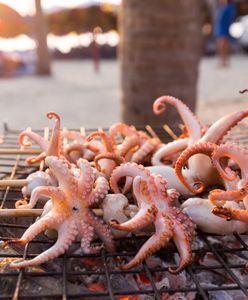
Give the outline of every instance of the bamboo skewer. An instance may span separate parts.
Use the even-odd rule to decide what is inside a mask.
[[[82,127],[80,128],[80,132],[84,137],[86,134],[86,132],[84,127]]]
[[[0,218],[3,217],[36,217],[41,216],[42,212],[43,214],[43,209],[0,209]],[[93,209],[93,213],[94,212],[96,216],[102,217],[103,215],[103,210],[101,209]]]
[[[0,209],[0,217],[37,217],[41,215],[43,211],[43,209]]]
[[[150,125],[146,125],[145,127],[148,132],[151,136],[151,137],[156,138],[161,141],[157,134],[155,132]]]
[[[50,128],[46,127],[44,129],[44,140],[47,141],[49,140],[49,129]],[[45,163],[44,164],[44,160],[43,159],[40,163],[39,170],[42,171],[43,171]]]
[[[3,187],[17,187],[15,188],[26,186],[28,184],[28,180],[24,179],[3,179],[5,180],[0,180],[0,185],[1,189]]]
[[[178,137],[177,136],[167,124],[165,124],[164,123],[163,128],[175,141]]]
[[[6,155],[10,154],[11,155],[32,154],[39,154],[43,151],[40,149],[22,149],[3,148],[1,149],[0,150],[0,155]]]

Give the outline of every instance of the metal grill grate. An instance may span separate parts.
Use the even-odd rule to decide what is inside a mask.
[[[147,238],[143,236],[122,238],[117,240],[117,253],[109,254],[104,251],[98,255],[85,255],[69,252],[40,268],[29,268],[18,270],[11,270],[4,266],[7,261],[16,258],[32,258],[54,242],[41,234],[24,248],[9,250],[0,249],[0,299],[117,299],[125,300],[148,299],[166,299],[181,292],[186,296],[192,295],[191,299],[209,299],[212,292],[231,291],[234,299],[243,299],[248,296],[248,281],[244,271],[245,262],[248,257],[248,240],[246,235],[237,235],[222,237],[199,232],[193,249],[194,257],[194,263],[187,267],[184,273],[185,280],[176,284],[180,277],[169,274],[167,264],[176,252],[173,244],[166,248],[159,251],[156,256],[164,261],[164,264],[155,264],[148,260],[135,269],[125,271],[118,269],[117,262],[134,256],[139,248]],[[0,155],[0,179],[15,178],[25,178],[36,169],[25,164],[26,155],[8,155]],[[29,225],[34,222],[34,218],[27,217],[23,218],[14,218],[6,217],[0,219],[0,240],[6,240],[20,236]],[[22,197],[20,188],[0,188],[0,205],[1,209],[14,208],[15,201]],[[18,148],[17,137],[18,131],[12,130],[5,126],[3,141],[0,148]],[[233,130],[229,139],[244,144],[248,143],[248,126],[240,125]],[[88,279],[97,280],[102,283],[102,288],[94,291],[86,285]],[[170,277],[175,282],[174,286],[158,285],[158,278]],[[164,141],[168,141],[171,137],[162,129],[154,129],[155,133]],[[218,283],[208,283],[208,276],[213,276],[220,279]],[[119,281],[124,281],[124,286],[117,285]],[[138,286],[136,278],[143,279]],[[207,263],[206,257],[211,258],[211,263]],[[130,283],[135,279],[136,285]],[[242,273],[245,277],[239,277]]]

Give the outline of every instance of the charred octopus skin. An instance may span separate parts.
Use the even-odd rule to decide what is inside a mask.
[[[95,215],[91,209],[91,205],[103,200],[107,194],[109,186],[107,180],[103,177],[95,178],[92,167],[88,161],[81,159],[78,162],[78,167],[80,170],[80,176],[76,177],[73,172],[68,163],[65,159],[52,156],[48,156],[44,161],[58,181],[58,187],[45,187],[41,190],[41,194],[50,198],[53,204],[51,210],[28,228],[20,239],[7,241],[2,245],[3,247],[10,243],[17,243],[25,245],[36,237],[40,233],[48,229],[55,229],[58,233],[58,238],[54,245],[49,249],[30,260],[14,261],[9,265],[13,268],[20,268],[30,266],[39,265],[57,257],[65,252],[73,242],[78,237],[81,242],[81,248],[86,252],[94,252],[97,250],[90,245],[95,233],[100,237],[108,251],[114,251],[114,245],[110,229],[106,223]]]
[[[169,267],[171,273],[178,273],[184,269],[192,260],[191,244],[195,236],[195,226],[190,219],[178,208],[173,205],[178,197],[178,193],[174,190],[166,190],[166,180],[159,175],[152,174],[146,169],[142,165],[138,165],[134,163],[128,164],[123,164],[114,171],[110,180],[111,186],[114,192],[118,192],[118,181],[121,177],[126,176],[134,177],[133,187],[133,191],[139,207],[139,212],[127,222],[120,224],[113,219],[110,223],[113,228],[126,231],[134,231],[138,229],[145,228],[147,225],[154,224],[155,228],[155,232],[145,243],[134,258],[128,263],[120,268],[125,269],[129,269],[134,267],[143,262],[143,260],[168,244],[172,238],[179,252],[181,260],[179,266],[175,268]]]

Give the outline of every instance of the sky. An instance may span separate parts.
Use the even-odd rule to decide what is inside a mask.
[[[45,10],[48,10],[55,6],[68,7],[74,7],[81,4],[96,3],[107,2],[115,4],[120,4],[121,0],[69,0],[42,0],[42,5]],[[35,10],[34,9],[34,0],[0,0],[0,3],[3,3],[8,5],[15,9],[22,15],[33,14]]]

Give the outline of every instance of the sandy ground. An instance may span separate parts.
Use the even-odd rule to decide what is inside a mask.
[[[97,76],[94,74],[91,61],[55,61],[53,64],[53,76],[50,78],[43,78],[30,76],[0,80],[0,101],[1,105],[0,116],[0,120],[7,121],[11,128],[23,128],[30,126],[33,128],[39,128],[50,125],[45,116],[46,111],[52,110],[57,111],[63,117],[63,125],[69,128],[78,128],[82,126],[90,128],[99,126],[106,127],[119,120],[120,99],[119,80],[119,71],[117,61],[106,61],[102,63],[100,72]],[[198,90],[198,113],[201,120],[206,123],[210,123],[226,113],[248,107],[247,105],[248,95],[240,95],[238,91],[248,87],[248,56],[243,56],[239,55],[232,58],[231,67],[227,69],[218,69],[216,58],[204,58],[201,63],[200,68]]]

